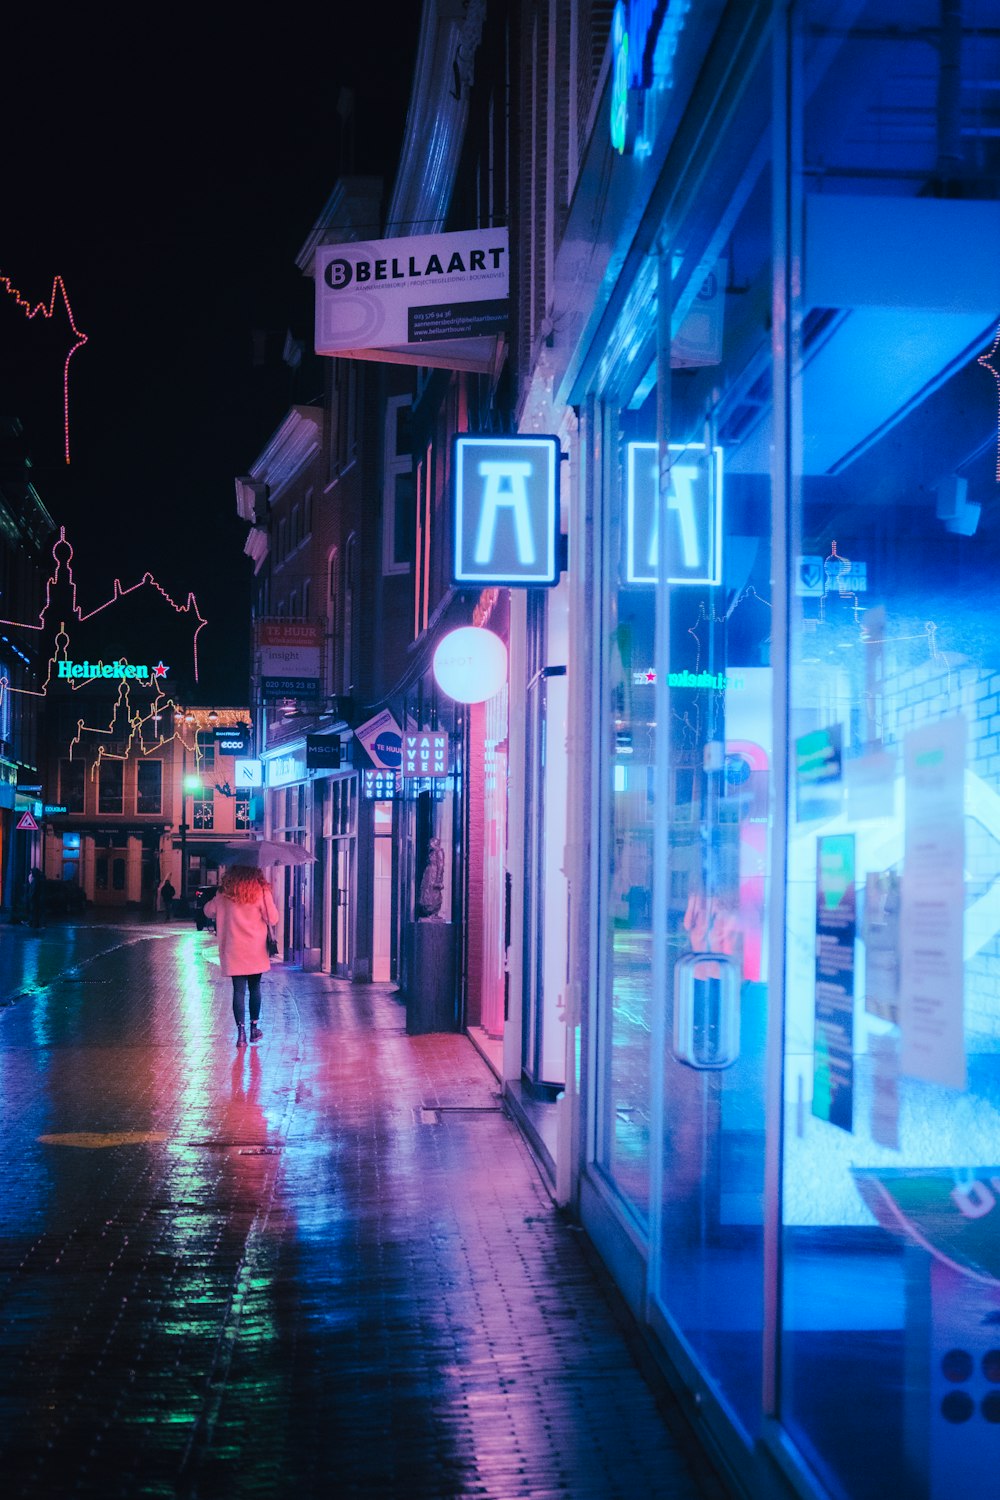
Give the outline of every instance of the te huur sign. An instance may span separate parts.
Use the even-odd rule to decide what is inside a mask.
[[[478,436],[460,435],[454,440],[453,583],[458,587],[546,587],[559,583],[558,545],[560,445],[557,436]]]
[[[402,773],[405,778],[418,777],[442,777],[448,775],[448,732],[421,730],[414,733],[404,733],[402,745]]]

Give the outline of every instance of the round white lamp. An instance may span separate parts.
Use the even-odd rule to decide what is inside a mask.
[[[447,696],[459,702],[469,704],[482,702],[494,696],[503,687],[507,677],[507,653],[505,645],[493,632],[481,627],[468,626],[455,629],[442,639],[433,656],[433,675],[438,685]]]

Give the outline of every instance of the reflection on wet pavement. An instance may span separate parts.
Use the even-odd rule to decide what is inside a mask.
[[[8,1493],[26,1496],[360,1495],[445,1500],[446,1496],[691,1497],[720,1493],[701,1459],[685,1454],[679,1420],[663,1393],[646,1385],[575,1233],[554,1210],[522,1140],[500,1106],[494,1078],[463,1036],[405,1036],[403,1011],[389,990],[279,969],[265,979],[263,1044],[236,1051],[227,984],[219,978],[211,936],[193,931],[54,927],[35,937],[14,928],[0,932],[7,993],[23,996],[0,1012],[0,1069],[7,1165],[0,1207],[0,1428]]]

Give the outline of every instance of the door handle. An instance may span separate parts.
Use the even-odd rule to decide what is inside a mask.
[[[739,1012],[740,968],[727,954],[698,952],[683,955],[675,964],[674,975],[673,1054],[678,1061],[698,1070],[720,1070],[730,1066],[738,1059],[740,1047],[740,1017]]]

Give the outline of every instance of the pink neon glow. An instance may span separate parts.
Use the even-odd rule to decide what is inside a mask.
[[[57,274],[54,278],[48,306],[42,301],[32,304],[13,284],[9,277],[0,272],[0,283],[9,295],[13,296],[18,307],[22,309],[29,320],[33,320],[39,313],[50,321],[55,315],[57,298],[61,297],[70,326],[77,341],[70,349],[64,363],[63,382],[65,462],[70,463],[69,414],[69,369],[70,361],[77,350],[88,342],[88,337],[77,328],[63,278]]]
[[[111,597],[92,611],[84,613],[77,602],[77,589],[71,564],[73,548],[66,538],[65,528],[61,526],[59,536],[51,549],[57,567],[46,583],[45,601],[39,615],[38,625],[7,619],[0,619],[0,624],[22,629],[44,631],[47,627],[53,587],[58,583],[60,571],[65,561],[67,580],[71,590],[71,611],[77,621],[82,623],[93,619],[105,610],[138,589],[148,586],[154,588],[177,614],[192,614],[198,622],[192,641],[195,681],[199,681],[197,645],[197,638],[207,621],[200,613],[195,595],[190,591],[185,605],[178,604],[156,580],[151,573],[146,572],[137,583],[124,589],[119,579],[114,579],[114,590]],[[56,550],[61,546],[69,550],[65,558],[60,557]],[[48,683],[48,676],[42,689],[31,695],[44,696]],[[86,682],[68,684],[75,689]],[[154,676],[163,675],[154,668]],[[64,630],[66,622],[60,622]],[[50,673],[53,662],[49,662]]]
[[[995,362],[998,350],[1000,346],[1000,326],[999,324],[991,348],[983,355],[977,358],[977,363],[990,370],[994,377],[1000,391],[1000,370]],[[996,473],[996,478],[1000,483],[1000,411],[998,411],[998,453]]]
[[[98,748],[96,765],[102,757],[127,759],[137,738],[139,752],[145,755],[176,738],[200,759],[193,735],[190,744],[181,730],[178,706],[172,698],[166,698],[158,691],[146,714],[131,709],[128,683],[122,682],[109,727],[104,729],[86,725],[83,719],[77,721],[77,732],[69,747],[70,759],[84,732],[110,735],[121,711],[131,726],[123,756],[116,756],[102,746]],[[77,602],[77,591],[71,564],[73,550],[65,535],[65,528],[60,528],[60,534],[52,549],[56,569],[46,584],[45,599],[37,625],[4,619],[0,624],[26,630],[41,631],[47,629],[52,593],[64,564],[71,593],[70,613],[79,623],[90,620],[124,597],[145,586],[152,586],[178,614],[192,614],[197,621],[192,642],[195,681],[198,680],[197,638],[206,621],[200,614],[194,592],[189,593],[186,604],[178,605],[148,571],[139,582],[125,589],[116,577],[112,597],[88,613],[84,613]],[[27,696],[46,697],[55,664],[66,655],[70,640],[65,620],[61,620],[44,681],[38,690],[12,688],[6,675],[0,676],[0,703],[7,692],[20,692]],[[158,729],[159,720],[166,710],[174,711],[175,732],[166,739]],[[167,670],[161,661],[151,672],[147,686],[157,685]],[[97,678],[65,681],[61,684],[75,692]],[[151,722],[157,739],[149,745],[145,742],[143,728]],[[57,550],[62,546],[64,555]]]

